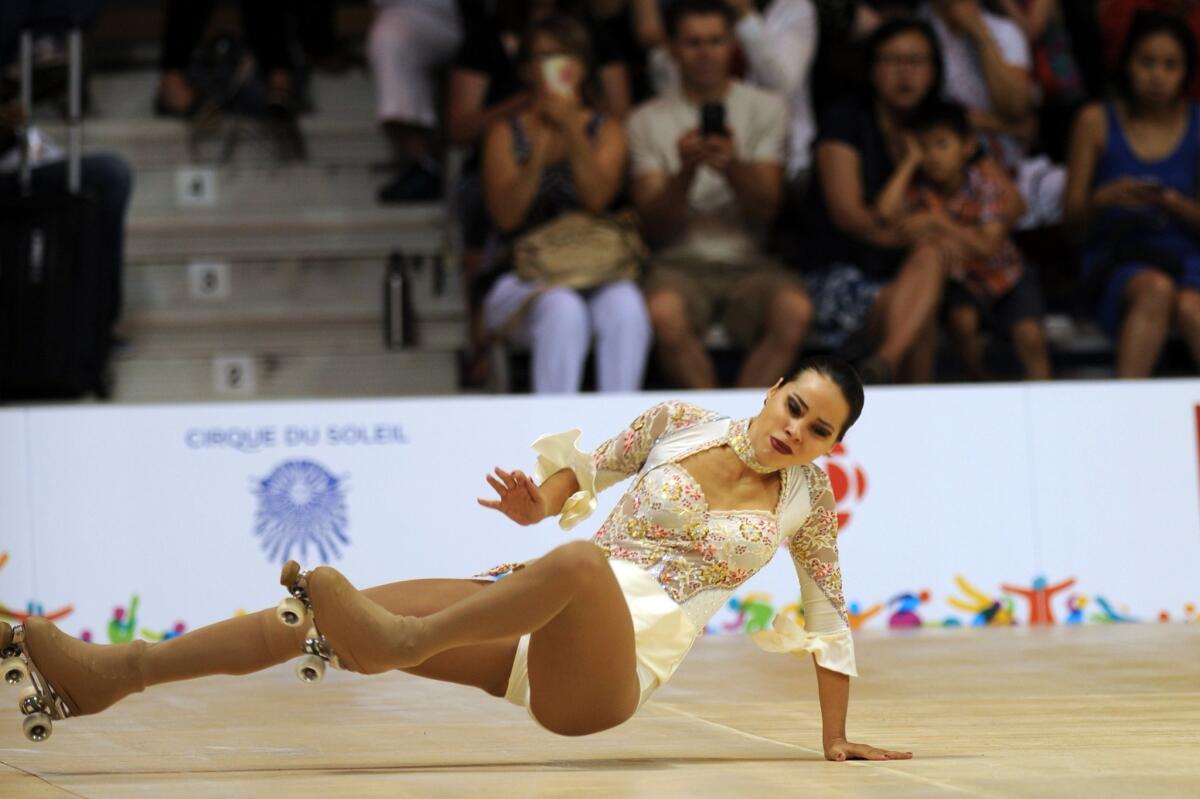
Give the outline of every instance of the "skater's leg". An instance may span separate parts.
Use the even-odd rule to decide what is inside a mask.
[[[494,696],[503,697],[506,691],[519,639],[515,635],[509,639],[459,647],[439,653],[417,666],[404,669],[406,673],[437,680],[477,687]],[[481,591],[490,590],[493,583],[458,579],[423,579],[397,582],[366,589],[361,592],[393,614],[422,617],[430,615]]]
[[[217,674],[244,675],[284,662],[301,654],[305,629],[288,627],[279,622],[272,609],[231,618],[152,645],[140,640],[118,645],[101,645],[85,643],[63,632],[42,617],[32,617],[25,622],[25,649],[36,667],[64,699],[74,715],[82,715],[99,712],[128,695],[155,684]]]
[[[563,545],[498,582],[424,618],[396,616],[356,591],[348,581],[332,568],[318,568],[308,577],[308,592],[323,633],[342,662],[359,671],[374,672],[409,664],[425,663],[439,654],[461,647],[510,640],[525,633],[532,633],[529,656],[532,711],[546,728],[565,734],[584,734],[615,726],[635,711],[639,694],[631,617],[621,589],[601,550],[589,542],[578,541]]]
[[[35,617],[27,620],[25,645],[29,656],[76,716],[99,712],[130,694],[158,684],[219,674],[234,675],[249,674],[301,656],[307,626],[289,627],[279,622],[273,608],[221,621],[157,643],[138,641],[117,645],[88,644],[62,632],[45,619]],[[505,692],[518,640],[514,639],[446,651],[407,671],[415,675],[477,687],[499,697]],[[365,594],[395,614],[426,616],[487,587],[487,583],[465,580],[417,580],[393,583],[366,590]]]

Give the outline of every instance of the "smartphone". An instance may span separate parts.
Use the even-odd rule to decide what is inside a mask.
[[[1151,190],[1157,193],[1163,193],[1167,188],[1157,176],[1150,175],[1141,177],[1138,179],[1143,183]]]
[[[571,79],[574,68],[571,57],[566,55],[552,55],[541,60],[541,78],[544,86],[551,92],[561,96],[568,97],[574,94],[574,90]]]
[[[720,103],[704,103],[700,109],[700,132],[702,136],[715,135],[726,135],[725,112],[725,106]]]

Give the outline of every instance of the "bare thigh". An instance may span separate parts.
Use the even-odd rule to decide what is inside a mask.
[[[465,646],[446,651],[432,657],[420,665],[403,671],[418,676],[476,687],[498,697],[505,694],[518,643],[517,639]],[[427,616],[491,586],[491,582],[460,579],[420,579],[392,583],[365,589],[362,593],[394,614],[420,617]]]
[[[625,721],[636,711],[640,694],[633,625],[628,605],[613,572],[599,548],[585,542],[573,542],[567,557],[578,562],[564,564],[564,571],[575,579],[578,591],[560,613],[531,635],[528,656],[531,712],[543,726],[562,735],[584,735],[608,729]]]

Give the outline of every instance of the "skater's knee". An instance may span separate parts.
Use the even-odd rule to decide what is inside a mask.
[[[554,561],[556,574],[567,576],[577,584],[586,584],[609,568],[606,555],[602,549],[589,541],[581,540],[563,544],[554,550],[551,555]]]
[[[543,710],[534,716],[540,726],[555,734],[566,737],[578,737],[598,733],[616,727],[628,720],[636,709],[636,702],[633,708],[611,707],[594,713],[552,712]]]

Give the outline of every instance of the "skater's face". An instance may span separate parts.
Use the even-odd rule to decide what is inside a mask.
[[[781,382],[769,391],[764,407],[750,428],[750,438],[760,462],[767,466],[781,468],[806,464],[828,453],[837,443],[850,414],[850,407],[840,388],[830,379],[816,371],[809,370],[789,382]]]

